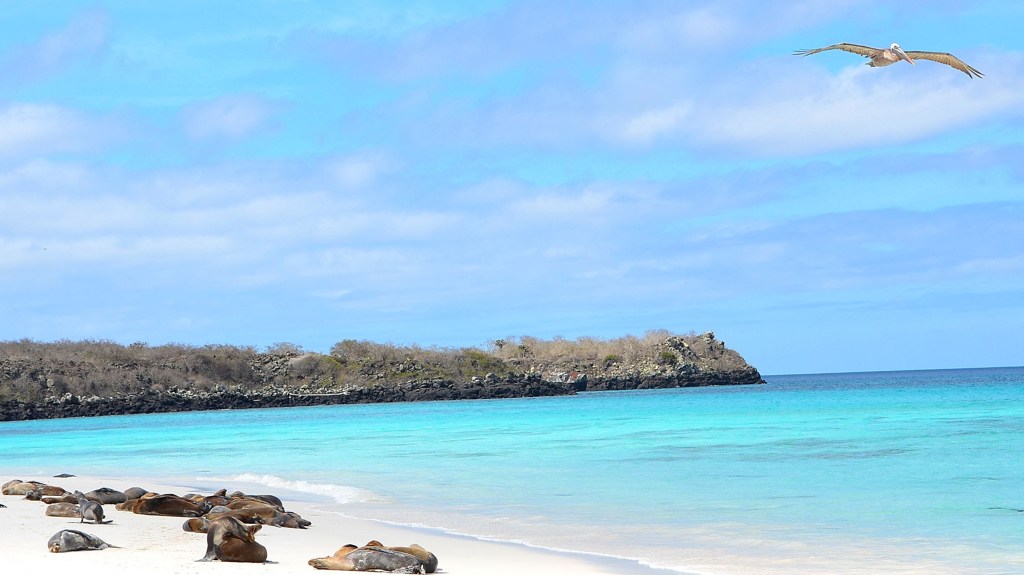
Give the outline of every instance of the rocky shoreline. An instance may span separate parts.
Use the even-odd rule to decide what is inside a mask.
[[[393,361],[360,363],[356,377],[346,376],[344,359],[298,351],[243,355],[247,367],[224,368],[225,356],[192,354],[187,361],[95,360],[14,358],[0,356],[0,382],[14,391],[16,382],[36,382],[41,390],[36,397],[0,397],[0,421],[211,410],[368,403],[559,396],[595,391],[757,384],[764,383],[759,372],[709,333],[690,338],[670,337],[631,361],[610,355],[600,362],[567,357],[540,360],[532,356],[502,361],[473,350],[459,352],[470,358],[473,370],[463,363],[444,364],[448,374],[426,359],[398,358]],[[166,385],[155,379],[157,373],[173,369],[175,374],[186,374],[180,384]],[[195,367],[196,357],[207,360],[209,374]],[[93,392],[78,390],[84,380]],[[76,384],[60,383],[73,377]]]

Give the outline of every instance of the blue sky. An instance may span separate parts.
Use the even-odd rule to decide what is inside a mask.
[[[577,2],[464,2],[60,2],[11,4],[0,26],[0,339],[103,339],[121,342],[255,345],[290,342],[316,352],[349,338],[427,346],[481,346],[507,336],[614,337],[662,328],[681,333],[710,330],[766,374],[1021,365],[1024,285],[1024,4],[1015,1]],[[859,56],[837,51],[795,58],[791,51],[839,42],[952,52],[986,74],[980,81],[932,61],[870,69]]]

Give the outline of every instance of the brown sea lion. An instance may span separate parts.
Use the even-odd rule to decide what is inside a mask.
[[[80,531],[72,530],[62,530],[52,536],[49,540],[47,545],[50,552],[55,553],[85,550],[100,550],[116,546],[108,544],[98,537]]]
[[[146,496],[133,500],[134,503],[125,502],[126,508],[136,514],[187,517],[197,517],[205,514],[205,508],[201,505],[173,494],[167,495],[155,495],[151,497]]]
[[[221,561],[228,562],[265,563],[267,559],[267,549],[262,545],[255,541],[244,541],[234,537],[227,537],[216,549],[216,558]]]
[[[78,503],[58,502],[46,506],[45,512],[45,516],[60,517],[81,518],[81,512]]]
[[[376,540],[372,540],[362,547],[377,547],[394,551],[405,553],[416,556],[423,564],[426,573],[435,573],[438,563],[436,556],[418,544],[413,544],[409,546],[386,546]]]
[[[3,495],[19,495],[24,496],[46,485],[36,481],[24,481],[16,480],[5,483],[1,490]]]
[[[202,533],[207,533],[209,528],[210,520],[204,517],[194,517],[186,520],[183,525],[183,530],[187,532]]]
[[[77,497],[71,493],[67,493],[61,496],[46,496],[41,498],[42,502],[48,505],[58,503],[73,503],[77,504]]]
[[[232,517],[224,517],[210,522],[207,532],[207,546],[206,555],[197,561],[211,561],[215,559],[220,559],[226,561],[246,562],[234,557],[258,557],[258,550],[233,544],[229,547],[234,553],[227,555],[228,559],[221,559],[223,552],[221,548],[227,539],[236,539],[243,543],[255,543],[255,533],[260,529],[262,525],[246,525]],[[266,555],[264,549],[263,560],[255,562],[265,561]]]
[[[341,547],[333,556],[310,559],[307,563],[317,569],[352,571],[388,571],[398,573],[425,573],[425,568],[423,562],[415,556],[410,554],[373,546],[369,547],[357,547],[351,544]]]

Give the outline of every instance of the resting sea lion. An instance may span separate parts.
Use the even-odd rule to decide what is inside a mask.
[[[123,492],[125,495],[127,500],[136,499],[140,498],[148,492],[148,491],[140,487],[131,487]]]
[[[50,552],[55,553],[85,550],[100,550],[115,546],[106,543],[98,537],[80,531],[72,530],[62,530],[52,536],[49,540],[47,545]]]
[[[6,483],[2,488],[2,495],[26,495],[41,488],[44,484],[34,481],[25,482],[17,480]]]
[[[317,569],[352,571],[368,571],[375,570],[402,573],[425,573],[425,568],[423,562],[415,556],[410,554],[391,550],[380,547],[357,547],[353,545],[345,545],[329,557],[309,559],[308,564]]]
[[[62,474],[55,475],[54,478],[67,478],[76,477],[75,475],[67,473],[60,473]]]
[[[58,502],[46,506],[45,513],[46,516],[59,517],[81,518],[81,513],[79,505],[76,503]]]
[[[78,498],[73,494],[68,493],[61,496],[46,496],[41,498],[42,502],[48,505],[58,503],[73,503],[77,504]]]
[[[116,504],[124,502],[128,499],[125,493],[110,488],[102,487],[84,494],[86,498],[101,504]]]
[[[80,491],[75,491],[74,494],[78,499],[78,504],[80,511],[81,522],[88,520],[100,524],[109,522],[104,520],[104,512],[101,504],[86,498]]]
[[[204,506],[175,495],[155,495],[151,497],[147,496],[138,499],[126,501],[123,508],[137,514],[188,517],[197,517],[203,515],[206,510]]]
[[[197,517],[195,518],[191,518],[186,520],[183,525],[183,530],[187,532],[202,533],[207,533],[211,521],[204,517]]]
[[[426,573],[435,573],[438,563],[436,556],[418,544],[413,544],[409,546],[386,546],[376,540],[372,540],[362,547],[377,547],[385,549],[409,554],[418,558],[423,564]]]
[[[256,495],[246,494],[240,491],[235,491],[229,496],[233,499],[245,498],[261,500],[272,505],[283,508],[283,503],[280,498],[272,494]]]
[[[251,558],[258,557],[259,553],[255,547],[231,543],[228,547],[229,552],[225,554],[222,548],[227,539],[236,539],[243,543],[255,543],[255,533],[260,529],[262,525],[246,525],[231,516],[218,519],[210,522],[207,532],[207,547],[206,554],[199,561],[211,561],[218,558],[223,561],[246,562],[263,562],[266,558],[265,547],[262,560],[247,561]]]
[[[298,514],[294,512],[278,513],[269,523],[269,525],[279,527],[304,529],[311,525],[311,522],[303,518]]]

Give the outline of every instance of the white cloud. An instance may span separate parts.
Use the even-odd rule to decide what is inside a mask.
[[[338,158],[327,163],[326,169],[332,175],[336,182],[344,187],[364,187],[374,183],[383,175],[393,168],[392,163],[384,154],[367,153]]]
[[[251,135],[265,128],[277,112],[277,106],[263,98],[253,95],[229,95],[191,106],[184,111],[183,118],[185,130],[189,137],[197,140],[212,139],[240,139]]]
[[[626,121],[621,131],[621,135],[626,141],[636,143],[648,143],[662,135],[678,131],[691,113],[693,106],[691,102],[683,102],[666,107],[644,111]]]
[[[18,103],[0,109],[0,157],[26,157],[53,153],[86,150],[109,135],[109,127],[70,109],[54,105],[27,103]]]

